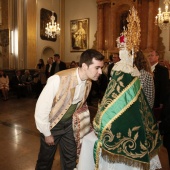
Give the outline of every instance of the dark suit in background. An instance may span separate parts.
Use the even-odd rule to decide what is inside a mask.
[[[60,61],[60,63],[58,65],[59,67],[57,72],[55,72],[57,64],[55,61],[52,65],[52,67],[50,72],[50,76],[51,76],[58,72],[59,71],[65,70],[66,68],[66,64],[64,62]]]
[[[46,71],[45,69],[46,79],[48,79],[49,78],[51,74],[51,69],[49,73],[50,66],[51,67],[53,66],[49,64],[46,64]]]
[[[60,59],[60,55],[58,54],[54,54],[54,63],[53,61],[50,73],[50,77],[51,76],[58,72],[66,69],[66,64],[62,61]]]
[[[168,89],[169,75],[168,69],[165,67],[159,64],[158,63],[155,67],[155,70],[153,71],[154,75],[155,92],[155,94],[154,108],[159,108],[160,106],[160,104],[164,104],[165,102],[166,97],[168,92],[167,93]]]
[[[112,63],[108,65],[108,79],[110,79],[111,75],[111,71],[114,65],[114,63]]]

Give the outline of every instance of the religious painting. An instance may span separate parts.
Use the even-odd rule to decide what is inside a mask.
[[[71,20],[70,23],[70,28],[71,44],[71,52],[77,52],[86,51],[84,50],[88,49],[89,43],[89,18],[85,18],[87,19],[83,19]]]
[[[42,8],[40,11],[40,36],[42,40],[55,41],[56,41],[56,37],[47,36],[46,32],[45,34],[46,30],[47,23],[51,22],[52,11]],[[55,20],[54,20],[57,24],[57,16],[55,12],[54,13]]]

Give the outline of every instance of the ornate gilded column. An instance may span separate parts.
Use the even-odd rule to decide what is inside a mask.
[[[99,4],[97,7],[98,16],[97,17],[98,22],[97,23],[97,49],[100,51],[104,50],[103,49],[103,27],[104,15],[103,17],[104,11],[103,4]]]
[[[114,29],[113,28],[115,24],[115,19],[114,10],[113,6],[114,7],[111,2],[110,9],[110,30],[109,45],[109,52],[112,52],[113,50],[114,45],[115,47],[115,43],[114,36],[115,36]]]
[[[111,24],[112,29],[111,33],[112,37],[112,49],[113,51],[116,47],[117,32],[116,28],[117,22],[116,24],[117,18],[116,20],[115,6],[112,6],[111,15],[112,13],[111,19],[112,23]]]
[[[153,34],[154,34],[153,30],[154,18],[153,14],[154,8],[154,2],[153,1],[149,1],[149,3],[148,10],[149,8],[148,17],[148,26],[147,41],[147,49],[152,49],[153,47]]]
[[[110,4],[112,3],[108,2],[104,4],[104,34],[103,32],[104,38],[104,47],[103,49],[107,51],[109,51],[111,43],[110,42],[112,38],[111,35],[112,30],[111,23],[111,14],[110,16],[111,12],[111,6]]]

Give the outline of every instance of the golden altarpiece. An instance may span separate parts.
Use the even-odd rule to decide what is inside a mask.
[[[102,52],[108,57],[108,55],[112,53],[117,52],[116,42],[116,38],[120,35],[120,32],[122,32],[124,26],[126,27],[127,23],[126,19],[128,14],[128,12],[133,5],[136,9],[137,9],[139,18],[140,18],[141,23],[141,38],[140,49],[144,51],[146,53],[151,50],[154,49],[158,50],[162,55],[164,48],[162,44],[162,40],[159,38],[160,30],[154,23],[155,19],[155,17],[157,14],[159,6],[159,1],[157,0],[96,0],[97,4],[97,19],[98,23],[97,24],[96,45],[96,49]]]

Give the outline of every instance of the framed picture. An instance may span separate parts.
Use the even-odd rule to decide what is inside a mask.
[[[45,33],[45,29],[47,25],[47,23],[51,22],[52,11],[42,8],[41,7],[40,14],[40,36],[42,40],[55,41],[56,41],[56,37],[54,38],[48,37]],[[55,12],[54,13],[55,20],[53,21],[57,22],[57,16]]]
[[[88,49],[89,43],[89,18],[85,18],[87,19],[83,19],[71,20],[70,23],[70,31],[71,35],[70,33],[71,39],[71,52],[75,52],[84,51],[87,49]]]

